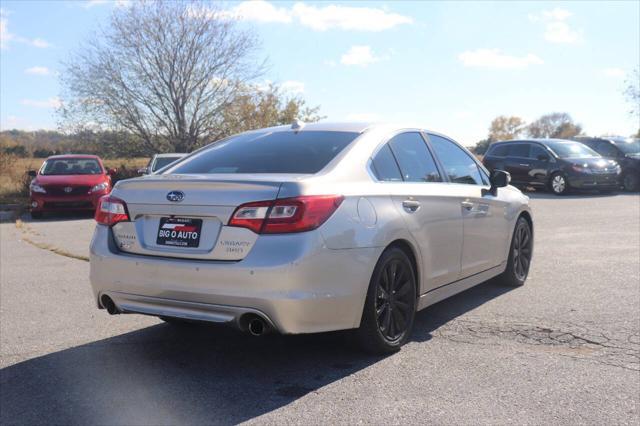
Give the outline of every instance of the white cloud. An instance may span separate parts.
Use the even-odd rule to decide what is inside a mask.
[[[624,70],[619,68],[611,67],[613,68],[605,68],[601,71],[605,76],[615,78],[623,78],[626,74]]]
[[[318,31],[323,31],[334,28],[345,30],[370,31],[380,31],[392,28],[398,25],[412,23],[412,18],[398,14],[389,12],[379,8],[357,7],[330,5],[322,7],[310,6],[303,3],[296,3],[293,7],[293,12],[302,25],[306,26]]]
[[[305,85],[303,82],[299,81],[290,80],[284,82],[280,84],[280,88],[285,91],[288,92],[295,94],[303,93],[305,89]]]
[[[363,122],[373,122],[380,121],[380,115],[375,113],[353,113],[346,116],[346,120],[348,121]]]
[[[245,1],[239,4],[228,11],[228,14],[233,17],[249,21],[264,22],[269,22],[288,23],[292,22],[292,15],[291,11],[285,8],[279,8],[264,0],[257,0],[253,1]]]
[[[308,5],[302,2],[295,3],[292,7],[278,7],[266,0],[243,1],[236,6],[224,12],[224,15],[255,22],[297,23],[317,31],[323,31],[334,29],[361,31],[382,31],[402,24],[413,23],[412,18],[387,11],[381,8],[357,7],[333,5],[320,6]],[[210,12],[212,17],[215,12]]]
[[[0,49],[7,49],[11,43],[16,42],[27,44],[35,47],[42,48],[50,47],[52,45],[44,40],[39,38],[31,39],[26,38],[18,36],[10,32],[8,28],[8,13],[5,9],[0,9]]]
[[[21,99],[21,103],[22,105],[34,107],[39,108],[57,108],[62,105],[61,100],[57,97],[54,97],[44,100]]]
[[[378,62],[386,58],[379,57],[374,54],[370,46],[362,45],[364,46],[352,46],[346,53],[342,55],[340,61],[343,65],[352,66],[367,66],[373,63]]]
[[[494,69],[522,69],[526,68],[530,65],[535,65],[542,64],[543,60],[537,56],[530,53],[524,56],[515,56],[504,54],[498,49],[477,49],[473,51],[465,51],[458,56],[459,60],[467,67],[476,67]]]
[[[88,0],[81,3],[80,2],[80,6],[87,9],[97,6],[105,5],[109,4],[114,6],[119,7],[127,6],[131,4],[131,0]]]
[[[547,41],[554,43],[574,43],[580,40],[581,36],[579,32],[574,30],[565,22],[555,21],[556,22],[551,22],[546,25],[544,36]]]
[[[543,22],[545,30],[544,33],[544,38],[551,43],[562,43],[567,44],[574,43],[582,39],[582,35],[581,31],[573,29],[566,20],[573,15],[570,11],[558,7],[551,10],[544,10],[539,14],[529,14],[528,16],[530,21],[535,22]]]
[[[556,7],[557,8],[555,8],[551,10],[546,10],[542,12],[543,17],[547,19],[554,20],[564,20],[573,15],[572,14],[572,13],[568,10]]]
[[[39,66],[36,66],[25,69],[25,73],[27,74],[36,75],[46,76],[51,74],[51,72],[47,67]]]

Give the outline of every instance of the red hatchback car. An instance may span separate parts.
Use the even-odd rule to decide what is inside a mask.
[[[44,212],[79,210],[94,211],[97,206],[100,197],[110,192],[112,187],[111,176],[115,173],[114,169],[106,170],[100,157],[92,155],[58,155],[47,158],[38,172],[30,170],[29,174],[34,177],[30,185],[31,211],[32,217],[37,218],[42,217]]]

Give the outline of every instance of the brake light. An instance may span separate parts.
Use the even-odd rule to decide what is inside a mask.
[[[105,195],[100,198],[98,204],[95,214],[95,221],[101,224],[111,226],[117,223],[130,220],[127,210],[126,203],[122,200],[109,195]]]
[[[229,222],[229,226],[245,227],[257,233],[268,234],[304,232],[318,228],[331,216],[344,200],[344,196],[328,195],[329,196],[305,196],[267,201],[254,202],[243,204],[236,209]]]

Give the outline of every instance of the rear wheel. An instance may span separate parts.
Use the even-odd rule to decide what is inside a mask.
[[[552,192],[557,195],[562,195],[567,193],[568,189],[568,182],[565,176],[561,173],[554,173],[551,177],[549,186]]]
[[[518,220],[512,238],[507,266],[505,270],[497,279],[500,284],[514,287],[523,286],[528,275],[531,262],[533,249],[533,236],[531,227],[526,219],[521,216]]]
[[[623,181],[623,185],[625,190],[631,192],[637,191],[640,187],[640,176],[637,175],[632,172],[629,172],[624,176]]]
[[[398,350],[409,338],[413,325],[416,309],[416,275],[411,262],[404,251],[396,247],[391,247],[384,252],[377,263],[372,276],[367,294],[360,327],[356,332],[358,340],[362,348],[369,352],[377,354],[387,354]]]

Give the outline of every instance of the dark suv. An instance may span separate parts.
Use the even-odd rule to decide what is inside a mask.
[[[637,191],[640,187],[640,139],[636,139],[617,137],[605,138],[583,137],[576,137],[575,140],[588,146],[605,158],[614,160],[618,162],[622,169],[620,177],[620,182],[627,191]]]
[[[547,188],[557,195],[565,194],[569,189],[595,189],[608,192],[617,190],[619,186],[619,176],[622,170],[616,161],[605,159],[596,152],[579,142],[557,139],[528,139],[492,143],[482,161],[490,171],[496,170],[505,170],[511,174],[512,184],[519,186],[531,186],[541,188]]]

